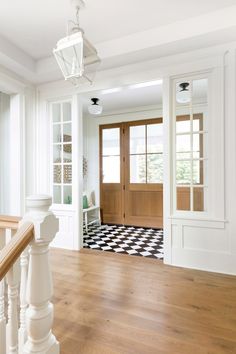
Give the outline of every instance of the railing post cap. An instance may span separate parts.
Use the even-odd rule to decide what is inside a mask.
[[[26,198],[26,207],[30,210],[41,210],[43,211],[48,210],[52,203],[52,199],[51,196],[45,195],[32,195]]]
[[[55,236],[58,231],[59,227],[59,222],[53,213],[49,209],[52,203],[52,198],[48,195],[32,195],[26,198],[26,203],[27,211],[21,222],[31,221],[34,225],[34,229],[35,241],[40,241],[51,242]]]

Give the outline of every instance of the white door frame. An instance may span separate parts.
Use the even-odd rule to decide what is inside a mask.
[[[171,132],[172,123],[171,122],[171,94],[170,90],[171,80],[175,75],[185,75],[190,73],[199,72],[216,67],[221,63],[223,50],[212,54],[207,50],[204,58],[203,51],[199,52],[187,53],[185,57],[178,55],[167,58],[164,62],[160,59],[151,62],[149,69],[147,69],[148,63],[143,63],[143,69],[141,64],[137,64],[137,68],[132,66],[128,72],[128,66],[123,69],[114,70],[114,77],[111,72],[98,73],[99,79],[93,84],[92,88],[88,86],[83,86],[75,88],[71,87],[63,82],[59,83],[57,82],[42,86],[41,91],[41,99],[44,100],[49,98],[71,96],[75,94],[80,98],[85,93],[93,92],[110,89],[116,87],[131,85],[154,80],[163,79],[163,111],[164,133],[164,167],[163,200],[164,207],[163,211],[165,240],[164,241],[164,262],[168,264],[172,264],[171,225],[172,210],[171,191],[172,171],[170,158],[171,158],[170,152],[172,147]],[[78,137],[83,141],[83,133],[81,130]],[[80,242],[82,246],[82,240],[80,237]],[[82,178],[82,170],[81,175]],[[82,204],[81,209],[82,212]]]

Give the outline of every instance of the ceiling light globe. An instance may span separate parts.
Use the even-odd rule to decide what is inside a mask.
[[[187,82],[183,82],[178,85],[178,88],[176,94],[176,100],[178,103],[185,104],[190,102],[191,98],[189,88],[189,83]]]
[[[88,106],[88,110],[91,115],[100,115],[102,113],[103,109],[103,108],[99,103],[98,104],[99,100],[98,98],[93,98],[91,99],[92,103],[92,104]]]
[[[180,103],[189,103],[190,101],[190,92],[188,91],[181,91],[177,93],[176,98],[177,102]]]

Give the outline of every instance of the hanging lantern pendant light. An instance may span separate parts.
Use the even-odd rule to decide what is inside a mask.
[[[85,38],[83,29],[80,28],[79,19],[79,10],[85,7],[83,0],[77,0],[72,2],[76,4],[76,21],[68,20],[67,33],[67,37],[64,38],[58,41],[56,49],[53,50],[54,55],[59,66],[65,79],[65,80],[69,80],[73,83],[77,85],[79,83],[84,81],[84,79],[92,83],[94,74],[96,70],[98,64],[100,64],[100,60],[97,54],[95,47]]]

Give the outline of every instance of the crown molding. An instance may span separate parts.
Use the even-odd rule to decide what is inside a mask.
[[[232,6],[220,10],[196,17],[152,29],[109,41],[96,44],[96,48],[102,61],[100,72],[137,63],[158,59],[200,49],[209,49],[209,47],[224,45],[228,43],[236,40],[236,27],[235,23],[236,13],[236,6]],[[62,78],[60,71],[53,56],[37,60],[34,59],[5,39],[0,36],[0,64],[33,84],[41,84],[56,81]]]

